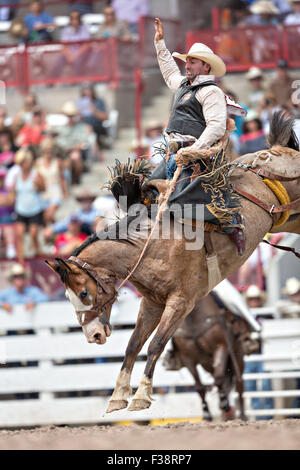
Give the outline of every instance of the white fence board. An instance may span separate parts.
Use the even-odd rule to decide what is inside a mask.
[[[6,331],[20,329],[32,329],[37,330],[41,328],[51,328],[74,327],[79,326],[75,313],[74,306],[67,300],[66,302],[53,302],[41,303],[29,312],[25,311],[22,306],[15,306],[12,314],[8,313],[4,310],[0,309],[0,330]],[[138,311],[141,299],[128,294],[124,293],[115,304],[115,308],[112,315],[112,324],[124,325],[125,324],[134,325],[136,321]],[[127,307],[130,300],[130,308]]]

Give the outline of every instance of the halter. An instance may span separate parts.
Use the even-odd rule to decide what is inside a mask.
[[[110,290],[106,284],[106,279],[98,275],[95,269],[88,263],[75,256],[71,256],[68,261],[81,269],[92,278],[95,282],[97,286],[96,301],[96,305],[93,309],[86,311],[76,311],[77,318],[80,326],[84,326],[94,319],[98,317],[101,321],[102,324],[110,326],[107,316],[107,309],[114,301],[118,293],[114,291],[114,294],[104,304],[97,308],[97,305],[101,305],[101,298],[104,290],[105,294],[110,294]]]

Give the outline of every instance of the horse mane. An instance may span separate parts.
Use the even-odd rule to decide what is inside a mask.
[[[283,147],[287,147],[299,151],[299,142],[293,128],[295,121],[295,119],[283,111],[275,111],[271,119],[269,134],[267,140],[269,146],[272,147],[276,145],[279,145]]]
[[[99,232],[94,233],[87,238],[83,243],[72,252],[71,256],[78,256],[84,249],[92,244],[97,241],[102,240],[112,240],[123,243],[127,243],[132,244],[133,242],[128,237],[124,238],[123,235],[125,227],[127,229],[129,225],[138,215],[128,216],[123,218],[115,223],[108,226],[106,228]],[[122,228],[119,226],[122,222]]]

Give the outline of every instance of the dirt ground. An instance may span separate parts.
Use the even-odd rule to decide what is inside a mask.
[[[239,450],[243,449],[258,450],[275,450],[300,449],[300,419],[245,422],[237,420],[225,423],[198,423],[194,424],[186,423],[171,424],[162,426],[156,426],[131,424],[130,426],[104,426],[62,427],[50,426],[33,429],[5,430],[0,430],[0,450],[71,450],[75,449],[80,450],[192,450]]]

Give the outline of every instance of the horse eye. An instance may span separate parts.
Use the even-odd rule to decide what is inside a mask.
[[[87,290],[85,290],[80,293],[80,297],[81,299],[85,299],[86,298],[88,294]]]

